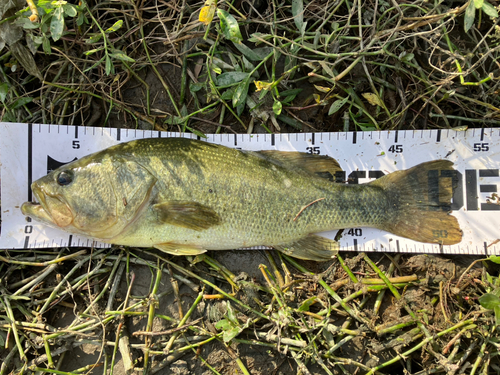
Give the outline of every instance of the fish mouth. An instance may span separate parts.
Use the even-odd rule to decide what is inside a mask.
[[[21,212],[25,215],[49,225],[63,228],[68,226],[73,222],[74,216],[71,210],[66,202],[58,196],[49,194],[44,191],[43,188],[34,183],[32,186],[32,191],[36,201],[39,202],[25,202],[21,207]]]

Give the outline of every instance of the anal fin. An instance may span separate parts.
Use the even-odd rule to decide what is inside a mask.
[[[301,259],[319,261],[326,261],[331,259],[338,253],[339,247],[339,243],[336,241],[316,235],[311,235],[289,244],[273,246],[275,249],[280,251],[287,255]]]
[[[176,255],[198,255],[206,252],[208,250],[195,246],[196,245],[181,244],[169,242],[167,243],[162,243],[154,245],[154,247],[160,250],[169,254]]]

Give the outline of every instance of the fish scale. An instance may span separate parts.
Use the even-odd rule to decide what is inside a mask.
[[[216,211],[223,217],[223,224],[208,230],[203,235],[205,242],[199,244],[206,249],[224,248],[229,249],[240,246],[252,246],[264,244],[271,246],[292,241],[299,236],[334,229],[346,228],[354,222],[360,225],[372,225],[378,223],[382,212],[380,208],[378,194],[380,189],[360,189],[358,185],[344,186],[276,166],[267,161],[262,161],[250,153],[243,153],[237,150],[206,144],[188,151],[174,147],[167,148],[155,138],[147,143],[158,144],[158,147],[145,148],[141,147],[132,156],[154,174],[158,181],[162,181],[162,189],[158,191],[159,200],[186,200],[191,199],[211,207],[217,207]],[[181,229],[177,236],[173,236],[174,241],[188,241],[194,233]],[[165,227],[155,225],[152,219],[148,230],[155,232],[150,235],[156,237],[162,236]],[[326,198],[300,213],[296,221],[292,220],[304,206],[320,198]],[[374,203],[372,210],[367,210],[368,202]],[[260,169],[256,167],[256,159],[261,162]],[[291,181],[291,186],[286,186],[284,179]],[[208,193],[210,188],[216,193]]]

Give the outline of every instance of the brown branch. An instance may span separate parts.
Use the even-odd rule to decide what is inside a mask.
[[[298,213],[293,220],[294,222],[298,218],[303,211],[313,204],[325,199],[326,198],[320,198],[312,202],[301,208],[301,209]]]

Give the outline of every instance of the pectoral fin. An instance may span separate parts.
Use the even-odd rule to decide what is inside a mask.
[[[334,176],[336,172],[342,171],[342,170],[338,162],[334,159],[325,155],[316,155],[299,152],[268,150],[256,152],[256,153],[272,162],[275,162],[289,168],[298,169],[302,170],[319,177],[330,179]]]
[[[310,235],[295,242],[288,244],[273,246],[275,249],[280,251],[287,255],[297,258],[308,260],[323,261],[329,260],[337,254],[339,249],[339,245],[337,241],[331,240],[327,238],[316,235]]]
[[[164,252],[174,255],[198,255],[206,252],[208,250],[197,247],[193,245],[173,243],[163,243],[154,245],[154,247]]]
[[[211,208],[196,202],[184,201],[169,201],[153,205],[152,209],[156,211],[158,220],[163,223],[179,226],[199,231],[221,224],[220,216]]]

